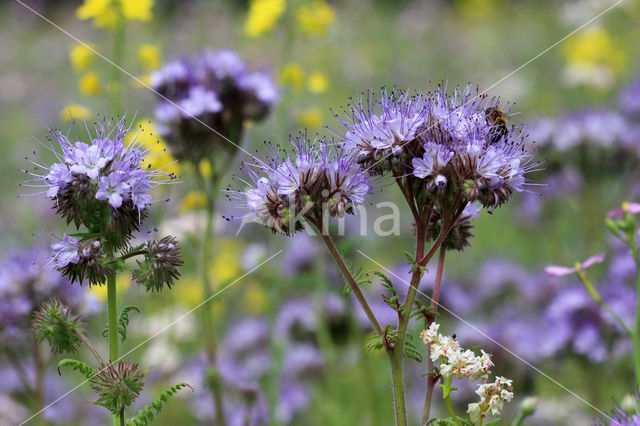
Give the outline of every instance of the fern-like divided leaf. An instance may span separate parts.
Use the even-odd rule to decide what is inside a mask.
[[[403,356],[408,359],[412,359],[418,362],[422,362],[422,355],[419,349],[416,347],[414,334],[410,333],[407,333],[407,337],[405,341],[404,350]]]
[[[129,312],[134,311],[140,314],[140,310],[138,307],[131,305],[124,307],[120,315],[118,323],[118,332],[121,338],[121,342],[125,342],[127,335],[127,328],[129,324]],[[108,325],[106,325],[102,333],[103,338],[108,336]]]
[[[74,359],[66,358],[68,359],[62,359],[58,364],[58,371],[61,376],[61,370],[60,372],[61,367],[71,367],[74,371],[78,371],[82,373],[88,380],[94,377],[97,371],[92,367],[85,363],[81,361]]]
[[[193,390],[191,386],[185,383],[180,383],[169,388],[164,391],[151,403],[140,410],[138,412],[135,416],[126,421],[126,426],[144,426],[149,424],[160,412],[169,399],[180,390],[186,388]]]

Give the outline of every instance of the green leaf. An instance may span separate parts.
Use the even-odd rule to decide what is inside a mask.
[[[494,426],[499,424],[500,420],[501,419],[495,419],[484,423],[484,426]]]
[[[61,375],[61,370],[60,372],[61,367],[71,367],[74,371],[78,371],[82,373],[86,377],[84,378],[90,379],[94,377],[97,372],[94,368],[83,362],[75,359],[66,358],[68,359],[62,359],[58,364],[57,368],[60,375]]]
[[[462,418],[458,418],[458,423],[453,418],[449,417],[450,418],[434,418],[429,420],[425,425],[432,426],[459,426],[459,424],[466,426],[473,426],[473,423],[466,419]]]
[[[120,315],[118,322],[118,332],[121,338],[121,342],[125,342],[127,335],[127,329],[129,322],[129,312],[134,311],[140,314],[140,310],[137,306],[129,305],[124,307]],[[109,332],[107,324],[102,332],[102,337],[107,337]]]
[[[180,383],[169,388],[164,391],[149,404],[140,410],[138,412],[135,416],[126,421],[126,426],[144,426],[150,424],[154,417],[158,415],[170,398],[180,390],[184,388],[188,388],[193,390],[190,385],[184,383]]]
[[[422,362],[422,354],[415,344],[415,336],[411,333],[407,333],[405,342],[403,355],[405,358],[412,359],[418,362]]]

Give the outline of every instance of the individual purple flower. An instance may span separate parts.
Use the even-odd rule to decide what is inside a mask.
[[[108,200],[109,204],[115,209],[119,208],[128,197],[131,189],[129,185],[125,182],[123,182],[123,176],[115,171],[106,176],[101,176],[98,184],[99,188],[96,194],[96,199],[101,200]]]
[[[578,271],[578,266],[570,267],[552,265],[546,267],[545,271],[547,275],[553,277],[557,277],[566,275],[574,273]],[[597,263],[602,263],[605,259],[606,255],[602,253],[593,256],[589,258],[583,262],[578,265],[581,270],[589,269],[588,268]]]
[[[611,211],[607,213],[607,217],[616,217],[624,215],[625,213],[636,214],[640,213],[640,203],[623,203],[622,207]]]
[[[78,263],[80,256],[78,243],[78,239],[70,236],[65,233],[62,239],[52,244],[51,248],[54,252],[53,258],[55,263],[58,268],[62,268],[66,266],[70,263]]]

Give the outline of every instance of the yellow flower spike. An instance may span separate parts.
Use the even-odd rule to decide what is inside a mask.
[[[304,85],[305,73],[303,67],[297,63],[293,62],[285,65],[282,70],[280,74],[280,81],[283,85],[287,85],[299,91]]]
[[[131,278],[130,274],[126,273],[122,273],[117,276],[116,281],[116,288],[118,293],[126,292],[130,288],[131,284]],[[107,297],[107,287],[106,283],[100,286],[96,285],[91,286],[90,290],[98,300],[102,302],[106,301]]]
[[[152,120],[142,118],[136,122],[135,127],[125,135],[125,143],[130,143],[136,138],[142,147],[149,150],[145,160],[146,164],[151,164],[151,168],[178,175],[180,172],[180,166],[171,153],[164,140],[158,134]]]
[[[323,115],[320,109],[316,108],[310,108],[302,110],[298,113],[297,120],[300,125],[306,128],[313,128],[317,127],[321,124],[323,119]]]
[[[98,95],[102,93],[102,87],[100,81],[99,75],[95,72],[91,71],[86,73],[79,79],[78,84],[79,91],[84,95],[92,96],[93,95]]]
[[[621,208],[622,206],[622,209],[626,212],[630,211],[629,210],[629,202],[623,202]]]
[[[76,15],[78,19],[84,20],[93,19],[93,25],[99,28],[103,28],[114,29],[119,23],[119,14],[117,9],[119,0],[85,0],[83,4],[76,10]]]
[[[320,71],[316,71],[309,76],[308,83],[308,90],[312,93],[322,93],[327,90],[329,85],[329,81],[326,75]]]
[[[278,21],[284,12],[286,7],[286,0],[251,0],[249,7],[247,18],[245,22],[244,30],[246,35],[253,38],[257,37],[272,30],[276,25]]]
[[[159,46],[152,44],[143,44],[138,47],[137,52],[138,59],[146,70],[153,70],[158,69],[161,63],[162,59],[162,54]]]
[[[138,20],[143,22],[147,22],[151,20],[152,16],[151,10],[153,5],[153,0],[119,0],[122,5],[122,12],[125,19],[132,20]]]
[[[178,208],[180,212],[185,212],[198,209],[201,209],[205,207],[207,202],[207,198],[206,194],[202,191],[196,190],[190,190],[184,197],[180,203]]]
[[[212,177],[213,171],[211,163],[208,159],[204,158],[199,163],[198,167],[201,174],[204,178],[209,179]]]
[[[247,285],[244,295],[244,305],[249,313],[252,315],[258,315],[264,313],[265,310],[268,304],[268,298],[266,293],[261,286],[255,283],[251,283],[248,287]]]
[[[329,27],[335,20],[335,12],[331,6],[324,1],[316,1],[300,7],[296,10],[296,16],[299,28],[302,32],[322,36],[326,35]]]
[[[92,114],[91,110],[87,107],[82,105],[76,104],[70,104],[65,106],[60,113],[60,117],[63,121],[82,120],[86,120],[90,118]]]
[[[78,43],[72,47],[69,54],[72,67],[74,71],[84,71],[92,62],[95,55],[94,51],[91,49],[95,48],[95,44],[82,44]]]

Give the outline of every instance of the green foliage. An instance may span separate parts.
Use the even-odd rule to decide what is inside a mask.
[[[386,304],[398,313],[404,309],[404,304],[400,302],[399,297],[395,288],[392,282],[386,275],[379,271],[374,271],[374,274],[382,279],[381,285],[391,294],[389,295],[383,293],[382,297]]]
[[[78,371],[84,375],[86,379],[92,379],[97,372],[94,368],[83,362],[75,359],[66,358],[61,360],[58,364],[57,368],[60,375],[61,375],[60,369],[63,367],[71,367],[74,371]]]
[[[361,266],[354,274],[353,272],[353,277],[356,282],[359,286],[365,285],[371,283],[368,273],[364,272],[363,268]],[[352,289],[350,283],[347,281],[343,290],[344,297],[349,297],[351,293]],[[353,267],[351,263],[348,263],[348,267],[350,271],[353,271]]]
[[[164,391],[153,401],[142,409],[133,417],[126,421],[126,426],[141,426],[148,425],[161,411],[170,398],[180,390],[184,388],[192,389],[191,386],[185,383],[181,383],[172,386]]]
[[[121,342],[125,342],[127,335],[127,329],[129,322],[129,312],[134,311],[140,314],[140,310],[137,306],[129,305],[124,307],[120,315],[118,323],[118,332],[121,338]],[[108,337],[109,330],[108,329],[108,323],[102,331],[102,337]]]
[[[414,273],[412,272],[419,271],[420,275],[421,278],[428,270],[426,266],[420,266],[417,261],[409,252],[405,251],[403,252],[407,260],[408,264],[412,266],[409,272]]]
[[[377,351],[386,348],[387,344],[393,345],[397,340],[397,334],[396,330],[391,329],[391,325],[389,324],[384,328],[382,337],[376,334],[369,337],[365,345],[366,349],[369,351]],[[405,358],[412,359],[418,362],[422,362],[422,354],[415,344],[415,338],[411,333],[407,333],[404,346],[403,355]]]

